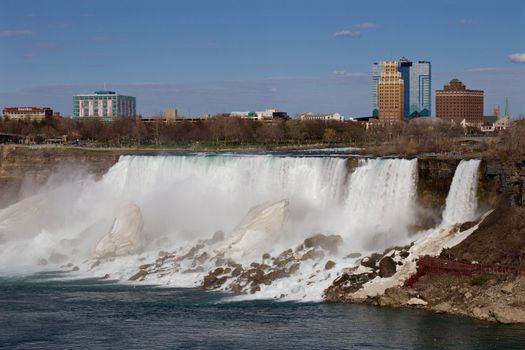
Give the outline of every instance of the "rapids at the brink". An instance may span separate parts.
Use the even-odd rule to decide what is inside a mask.
[[[55,186],[46,186],[36,194],[0,211],[0,273],[10,275],[75,267],[70,276],[104,276],[125,281],[144,263],[155,259],[160,251],[176,251],[210,238],[218,231],[224,232],[225,242],[220,248],[222,255],[232,249],[231,255],[240,264],[249,264],[267,253],[274,255],[286,249],[296,247],[313,234],[339,235],[344,243],[337,254],[328,257],[336,263],[337,268],[328,272],[320,270],[313,262],[304,264],[291,276],[265,287],[252,297],[270,298],[285,294],[289,299],[320,300],[323,291],[342,268],[351,266],[357,261],[347,258],[348,254],[381,251],[389,246],[411,243],[410,229],[416,221],[416,185],[417,159],[362,159],[356,169],[349,169],[345,158],[257,155],[188,155],[184,156],[124,156],[99,180],[86,176]],[[112,227],[112,223],[122,210],[131,206],[141,215],[139,224],[145,235],[138,250],[127,249],[128,255],[95,260],[95,248]],[[445,223],[453,224],[476,218],[477,161],[462,161],[458,167],[450,191],[443,217]],[[251,208],[286,200],[281,213],[282,223],[276,232],[239,232],[239,226]],[[211,266],[203,266],[202,271],[150,277],[148,283],[180,287],[198,287]],[[104,240],[126,239],[117,235]],[[238,235],[237,241],[229,240],[234,235]],[[241,253],[233,256],[235,248]]]

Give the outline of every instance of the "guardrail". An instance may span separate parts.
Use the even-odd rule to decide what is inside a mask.
[[[423,275],[430,274],[449,274],[465,276],[470,276],[478,274],[507,275],[524,273],[524,271],[516,268],[500,265],[485,265],[477,263],[468,263],[449,259],[440,257],[426,256],[420,256],[418,262],[417,272],[413,275],[405,282],[405,286],[412,287]]]

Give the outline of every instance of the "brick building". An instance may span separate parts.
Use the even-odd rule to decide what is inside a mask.
[[[378,82],[378,110],[379,120],[385,122],[396,122],[404,120],[404,82],[398,69],[398,62],[381,62],[383,69]]]
[[[464,84],[457,79],[454,79],[444,86],[443,90],[436,90],[436,117],[442,119],[454,121],[460,124],[464,119],[467,124],[483,124],[484,98],[484,91],[480,90],[468,90]]]

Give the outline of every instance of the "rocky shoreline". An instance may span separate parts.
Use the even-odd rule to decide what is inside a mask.
[[[502,278],[481,276],[469,278],[462,278],[457,276],[439,275],[430,275],[422,278],[413,288],[393,287],[386,289],[384,293],[375,297],[363,298],[354,298],[350,296],[327,294],[325,299],[329,302],[366,304],[383,307],[422,309],[433,312],[475,318],[480,320],[505,324],[525,323],[525,278],[521,276],[511,276]]]
[[[525,247],[525,208],[510,208],[507,204],[503,204],[474,226],[468,224],[457,227],[454,235],[459,236],[465,231],[469,235],[462,242],[448,249],[442,249],[446,244],[440,243],[437,259],[443,259],[444,263],[452,265],[457,262],[463,266],[485,266],[489,272],[470,273],[459,273],[452,268],[442,271],[426,271],[422,273],[419,261],[421,257],[413,256],[414,246],[393,249],[383,254],[374,254],[362,260],[359,267],[350,269],[344,274],[335,279],[331,286],[325,290],[325,301],[337,303],[356,303],[387,307],[424,309],[433,312],[470,317],[485,321],[507,324],[516,323],[525,323],[525,276],[521,261]],[[408,264],[413,264],[410,276],[403,274],[393,283],[392,279]],[[486,240],[494,237],[501,243],[497,246]],[[509,257],[512,251],[523,252],[514,256],[515,260]],[[374,290],[374,284],[388,288]],[[500,259],[500,254],[506,254],[507,260]],[[410,283],[411,276],[417,277]],[[501,219],[508,224],[500,224]],[[500,265],[501,261],[509,265]],[[518,241],[515,236],[522,237]]]

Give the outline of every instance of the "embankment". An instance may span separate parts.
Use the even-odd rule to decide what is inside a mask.
[[[100,176],[105,173],[111,166],[117,162],[120,155],[129,151],[125,150],[105,150],[58,147],[53,147],[2,145],[0,149],[0,208],[16,202],[23,196],[29,195],[35,190],[46,183],[52,175],[66,179],[75,174],[85,173]]]

